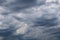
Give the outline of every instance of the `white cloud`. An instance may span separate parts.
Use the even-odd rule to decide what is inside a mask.
[[[46,0],[46,2],[54,2],[58,0],[56,0]]]
[[[16,34],[25,34],[29,28],[30,27],[26,24],[22,22],[23,23],[19,24],[21,27],[17,29],[19,30],[16,30]]]

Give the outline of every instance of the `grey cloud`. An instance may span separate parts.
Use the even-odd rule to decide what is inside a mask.
[[[37,0],[16,0],[8,1],[10,0],[5,0],[5,2],[1,5],[8,8],[7,9],[11,10],[9,11],[17,12],[21,10],[22,9],[28,8],[34,6],[38,5],[42,5],[46,3],[44,2],[47,0],[39,0],[41,1]]]
[[[59,20],[59,17],[56,16],[58,14],[59,15],[57,12],[58,7],[54,7],[59,5],[55,5],[54,3],[52,7],[52,2],[51,5],[47,5],[47,4],[43,5],[44,3],[46,1],[44,0],[43,1],[41,0],[42,1],[38,0],[36,1],[36,0],[29,0],[29,1],[28,0],[16,0],[14,1],[14,0],[11,1],[7,0],[7,3],[5,2],[4,3],[6,3],[6,4],[4,4],[2,6],[6,7],[6,9],[8,9],[10,11],[10,13],[8,12],[5,13],[5,12],[1,13],[3,17],[5,15],[5,18],[4,19],[0,19],[0,20],[3,20],[1,22],[3,22],[3,25],[4,27],[3,28],[6,28],[1,30],[1,28],[0,28],[0,35],[1,37],[3,36],[4,38],[3,40],[60,40],[59,37],[60,37],[60,31],[59,30],[60,28],[58,28],[58,25],[60,25],[58,20]],[[21,29],[20,32],[22,32],[22,33],[19,34],[14,34],[14,32],[16,33],[16,30],[18,30],[18,28],[21,28],[22,27],[22,28],[25,28],[25,25],[23,24],[23,26],[18,26],[22,24],[18,24],[23,22],[23,23],[26,23],[28,25],[28,28],[26,27],[27,30],[27,33],[25,29]],[[5,15],[5,14],[9,13],[9,15]],[[15,13],[15,11],[18,11],[19,10],[19,12],[17,12]],[[44,14],[49,14],[49,15],[44,15]],[[20,9],[23,9],[21,12]],[[50,15],[50,13],[54,15]],[[4,25],[7,24],[7,26]],[[13,14],[12,12],[14,12]],[[3,31],[5,31],[4,33]],[[22,31],[24,31],[23,33]],[[37,1],[37,4],[36,4]],[[32,5],[33,5],[33,8]],[[38,4],[40,4],[38,5]],[[13,11],[11,12],[11,11]],[[14,15],[14,14],[16,14]],[[17,15],[17,14],[19,14]],[[8,28],[7,27],[8,26]],[[55,27],[57,27],[55,28]],[[10,30],[8,31],[8,30]],[[21,31],[21,30],[23,30]],[[39,3],[38,3],[39,2]],[[34,6],[35,5],[35,6]],[[50,16],[49,16],[50,15]],[[19,32],[19,31],[18,31]]]
[[[58,19],[56,18],[47,19],[42,17],[41,18],[37,18],[35,22],[34,23],[35,26],[44,26],[49,27],[58,25]]]
[[[31,1],[23,0],[15,0],[14,2],[10,2],[10,3],[3,4],[3,6],[7,7],[8,9],[14,11],[18,11],[25,8],[29,7],[35,4],[35,0],[29,0]],[[7,2],[8,2],[8,1],[7,0]]]

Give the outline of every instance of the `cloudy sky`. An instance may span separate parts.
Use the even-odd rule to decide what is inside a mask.
[[[0,40],[60,40],[60,0],[0,0]]]

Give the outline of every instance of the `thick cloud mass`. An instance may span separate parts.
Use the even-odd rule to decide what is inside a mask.
[[[0,0],[0,40],[60,40],[60,1],[58,0]]]
[[[51,26],[49,27],[57,25],[56,19],[57,20],[56,18],[51,19],[47,19],[41,18],[40,19],[36,19],[38,20],[34,22],[35,24],[35,26],[44,26],[48,27]]]

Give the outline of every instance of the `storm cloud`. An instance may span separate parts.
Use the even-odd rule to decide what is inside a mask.
[[[0,40],[60,40],[60,11],[59,13],[60,9],[60,1],[58,0],[0,0]]]

